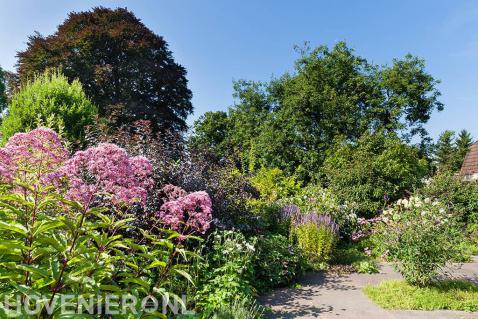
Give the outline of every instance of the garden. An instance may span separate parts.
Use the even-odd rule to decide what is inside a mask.
[[[358,55],[343,41],[332,47],[299,48],[293,71],[266,82],[243,80],[233,82],[235,104],[226,111],[207,111],[189,128],[186,119],[193,111],[185,68],[176,63],[164,39],[150,31],[130,10],[101,8],[71,13],[51,36],[32,35],[25,50],[18,53],[17,72],[0,71],[0,318],[175,318],[256,319],[274,316],[274,310],[260,299],[280,289],[301,290],[301,278],[312,273],[323,275],[378,274],[383,265],[392,265],[400,277],[365,286],[361,293],[383,309],[478,312],[478,272],[474,278],[454,278],[452,265],[476,263],[478,252],[478,182],[464,181],[459,171],[474,140],[468,132],[445,131],[434,142],[424,127],[433,112],[444,109],[436,79],[426,71],[425,61],[409,54],[381,67]]]

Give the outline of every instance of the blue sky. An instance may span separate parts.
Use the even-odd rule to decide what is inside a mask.
[[[86,10],[94,6],[117,7],[126,7],[131,10],[154,32],[163,36],[169,44],[176,60],[187,68],[189,85],[194,94],[195,115],[189,118],[190,123],[205,111],[226,109],[233,104],[232,91],[232,81],[237,79],[268,80],[291,69],[297,56],[293,49],[294,45],[309,41],[312,46],[323,44],[331,45],[344,39],[360,55],[377,64],[388,64],[395,57],[402,57],[408,52],[426,59],[428,72],[442,81],[439,87],[442,93],[441,101],[445,103],[445,111],[434,114],[427,127],[433,138],[446,129],[458,130],[467,129],[478,139],[478,1],[412,1],[408,0],[394,1],[303,1],[299,0],[281,1],[277,0],[195,1],[176,0],[172,1],[66,1],[54,0],[30,1],[17,0],[13,1],[2,1],[0,13],[0,66],[12,71],[16,62],[15,52],[25,48],[27,37],[35,31],[47,35],[53,33],[58,25],[66,18],[68,12]]]

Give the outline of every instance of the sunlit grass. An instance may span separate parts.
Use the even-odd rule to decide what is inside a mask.
[[[423,288],[412,286],[402,280],[386,280],[375,286],[368,285],[363,290],[366,295],[377,304],[386,309],[419,310],[440,310],[444,309],[449,310],[478,311],[478,286],[468,281],[462,280],[449,280],[436,283],[428,287]]]

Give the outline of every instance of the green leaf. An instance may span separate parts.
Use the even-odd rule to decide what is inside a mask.
[[[166,267],[166,263],[162,261],[157,260],[155,261],[154,261],[149,265],[145,268],[148,269],[159,267],[163,268]]]
[[[127,283],[131,283],[139,285],[146,289],[148,292],[150,289],[150,284],[147,282],[139,278],[129,278],[122,280],[122,282]]]
[[[64,224],[63,222],[59,221],[50,221],[48,222],[42,222],[40,226],[33,232],[33,236],[36,236],[48,231],[49,230],[58,228],[63,226]]]
[[[195,284],[190,274],[180,269],[174,268],[173,269],[174,271],[179,274],[185,278],[192,284],[195,286]]]
[[[29,250],[30,248],[25,246],[23,242],[24,241],[14,240],[10,240],[2,239],[4,240],[0,240],[0,250],[5,250],[7,251],[2,253],[6,253],[10,254],[14,252],[14,251],[23,250]]]
[[[39,268],[29,265],[19,264],[21,265],[17,265],[16,268],[22,270],[30,272],[44,278],[48,278],[50,277],[48,272],[43,269]]]
[[[0,229],[2,230],[6,230],[10,231],[26,236],[27,232],[27,229],[22,225],[18,223],[9,223],[2,221],[0,221]]]

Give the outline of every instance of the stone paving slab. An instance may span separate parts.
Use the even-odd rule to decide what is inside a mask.
[[[393,270],[392,266],[388,264],[381,264],[379,274],[361,274],[339,275],[320,273],[310,273],[305,275],[301,282],[302,288],[290,288],[278,289],[269,294],[258,299],[260,303],[271,308],[273,312],[267,314],[265,318],[276,319],[306,319],[310,318],[367,319],[478,319],[478,313],[472,313],[457,311],[418,311],[386,310],[381,308],[372,302],[360,289],[369,284],[376,284],[385,279],[398,279],[402,277]],[[454,265],[453,269],[448,270],[453,273],[455,278],[466,278],[478,283],[478,259],[474,259],[474,263]]]

